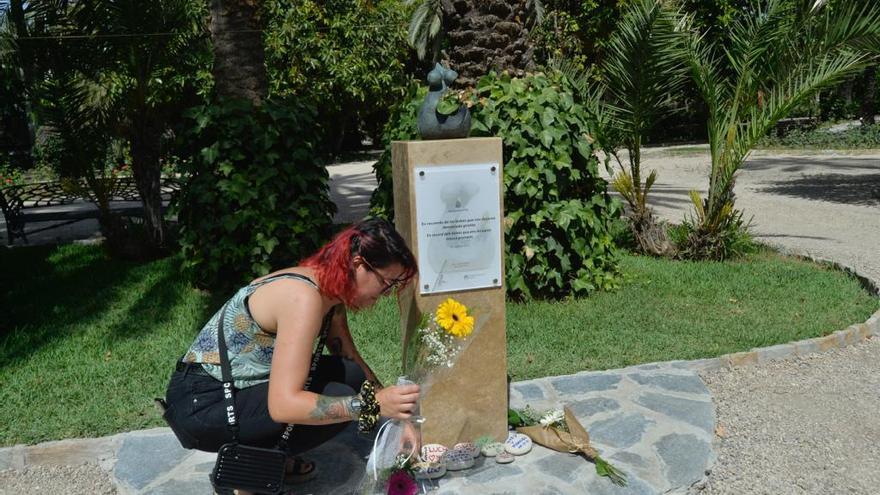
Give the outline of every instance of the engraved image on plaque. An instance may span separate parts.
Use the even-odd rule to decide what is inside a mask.
[[[500,210],[499,174],[497,164],[475,164],[416,168],[416,208],[421,288],[421,294],[499,286],[501,278]]]

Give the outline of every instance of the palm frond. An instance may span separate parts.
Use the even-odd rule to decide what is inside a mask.
[[[730,29],[729,44],[720,51],[698,33],[691,33],[685,54],[695,82],[709,109],[708,133],[712,155],[712,166],[707,197],[704,202],[694,193],[691,198],[703,231],[722,228],[735,213],[733,192],[736,175],[751,150],[761,138],[798,105],[821,89],[838,82],[877,60],[877,41],[880,37],[880,4],[856,0],[839,0],[831,10],[810,0],[766,0],[735,20]]]
[[[416,50],[417,55],[419,59],[424,59],[428,47],[440,33],[442,26],[442,20],[443,14],[441,0],[420,0],[420,2],[414,11],[409,23],[408,34],[408,41],[411,47]],[[413,4],[416,0],[408,0],[407,5]]]
[[[638,0],[627,10],[608,42],[606,50],[608,54],[602,65],[603,82],[606,97],[614,108],[613,114],[617,125],[633,136],[644,136],[667,108],[668,96],[678,90],[684,83],[685,66],[676,55],[682,38],[677,30],[681,13],[665,9],[655,0]]]

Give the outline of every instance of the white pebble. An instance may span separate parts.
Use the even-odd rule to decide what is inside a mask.
[[[445,446],[438,444],[427,444],[422,447],[421,452],[421,457],[422,461],[434,463],[441,463],[445,454],[446,454],[448,450]]]
[[[436,479],[446,475],[447,469],[444,463],[437,463],[422,462],[414,464],[415,472],[415,478],[420,480],[429,479]]]
[[[457,444],[453,448],[456,450],[466,450],[471,453],[472,457],[475,458],[479,457],[480,453],[480,449],[472,442],[462,442]]]

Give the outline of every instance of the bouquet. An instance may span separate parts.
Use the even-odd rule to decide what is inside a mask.
[[[539,414],[528,407],[521,411],[510,409],[508,415],[508,423],[515,427],[517,431],[530,437],[534,442],[551,449],[561,452],[565,452],[582,455],[595,463],[596,471],[599,476],[607,477],[617,486],[626,486],[626,476],[601,457],[596,449],[590,445],[589,435],[568,407]]]
[[[420,322],[404,351],[404,376],[398,379],[398,384],[419,383],[422,395],[452,368],[461,354],[467,347],[480,326],[465,304],[448,297],[433,312],[422,315]],[[408,421],[389,421],[382,426],[376,437],[368,463],[365,479],[361,484],[361,493],[376,493],[383,489],[385,493],[392,495],[409,495],[427,480],[416,481],[414,476],[417,456],[415,452],[401,452],[401,443],[406,428],[416,428],[420,434],[419,426],[426,420],[415,411],[414,416]]]
[[[421,393],[425,393],[425,389],[442,377],[445,372],[453,367],[458,357],[468,344],[472,341],[471,337],[475,330],[476,324],[475,317],[470,315],[467,307],[454,299],[448,298],[437,307],[436,312],[423,315],[415,333],[405,349],[404,373],[423,388]]]

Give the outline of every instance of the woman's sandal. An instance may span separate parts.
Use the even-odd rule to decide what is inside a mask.
[[[307,460],[298,456],[288,459],[288,464],[285,474],[284,481],[286,485],[300,484],[308,481],[314,478],[317,474],[317,467],[314,461]]]

